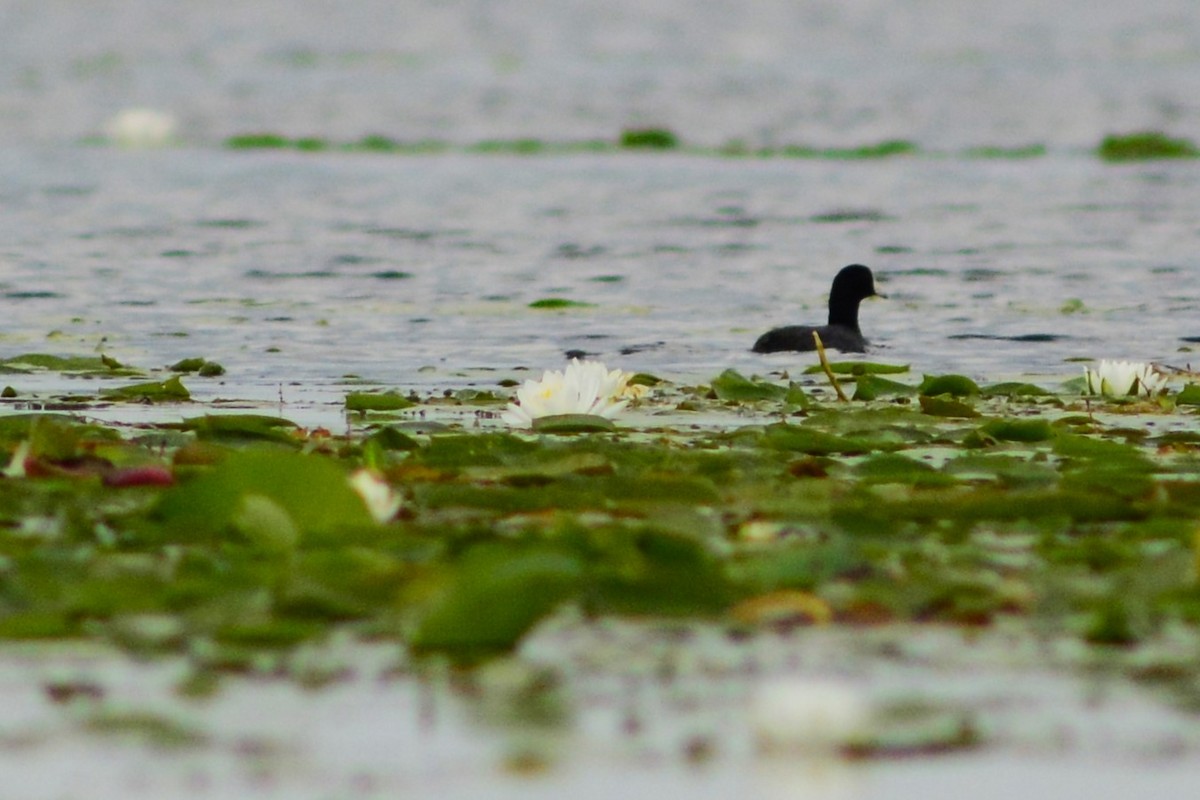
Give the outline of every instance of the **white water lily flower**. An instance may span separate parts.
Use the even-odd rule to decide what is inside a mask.
[[[630,392],[628,381],[631,375],[618,369],[610,370],[602,363],[572,359],[564,371],[550,370],[545,372],[540,380],[526,380],[518,390],[516,403],[510,403],[501,416],[504,421],[514,427],[530,427],[535,419],[563,414],[590,414],[612,419],[638,394]]]
[[[1153,365],[1136,362],[1102,360],[1095,370],[1084,366],[1084,371],[1088,394],[1113,397],[1134,396],[1152,397],[1158,394],[1165,388],[1167,376],[1156,370]]]
[[[401,499],[388,482],[372,470],[364,468],[356,471],[348,478],[349,484],[361,497],[373,519],[381,524],[391,520],[399,510],[402,503]]]

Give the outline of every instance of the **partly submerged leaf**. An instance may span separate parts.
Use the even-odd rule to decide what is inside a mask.
[[[712,381],[712,389],[720,400],[743,402],[763,400],[781,400],[787,398],[789,392],[789,388],[763,381],[755,381],[748,379],[733,369],[727,369]]]

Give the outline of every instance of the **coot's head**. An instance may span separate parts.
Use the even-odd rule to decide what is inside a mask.
[[[836,276],[832,285],[831,296],[840,296],[857,301],[872,296],[883,296],[877,291],[873,274],[869,267],[859,264],[852,264],[841,269]]]
[[[829,299],[829,324],[834,325],[843,325],[857,330],[858,307],[861,300],[873,296],[882,296],[876,289],[873,273],[868,267],[860,264],[852,264],[841,269],[834,278]]]

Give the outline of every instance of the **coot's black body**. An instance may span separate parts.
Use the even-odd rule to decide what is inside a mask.
[[[764,353],[783,351],[815,351],[814,332],[819,335],[824,347],[847,352],[865,352],[868,341],[863,337],[858,324],[858,312],[861,299],[878,295],[871,270],[866,266],[855,264],[842,268],[834,279],[830,293],[828,324],[823,326],[789,326],[773,329],[759,337],[752,348],[753,352]]]

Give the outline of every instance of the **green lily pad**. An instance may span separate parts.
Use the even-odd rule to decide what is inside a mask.
[[[903,443],[887,437],[841,436],[810,428],[782,423],[776,423],[766,427],[762,441],[763,446],[773,449],[805,453],[811,455],[850,454],[858,454],[881,450],[889,451],[904,447]]]
[[[185,430],[194,432],[199,439],[213,441],[272,441],[297,446],[299,442],[293,433],[298,427],[295,423],[283,418],[256,414],[217,414],[185,419],[181,426]]]
[[[828,365],[833,373],[837,374],[857,376],[870,375],[899,374],[908,372],[910,368],[908,364],[900,365],[860,361],[849,361],[847,362],[832,362]],[[816,374],[825,371],[819,363],[808,367],[804,370],[804,374]]]
[[[196,357],[183,359],[171,365],[169,369],[174,372],[182,372],[184,373],[197,372],[202,368],[207,361],[203,358]]]
[[[384,426],[369,436],[365,442],[373,442],[385,450],[398,451],[413,451],[419,449],[420,445],[415,439],[393,426]]]
[[[1175,399],[1176,405],[1184,405],[1195,406],[1200,405],[1200,385],[1196,384],[1188,384],[1176,395]]]
[[[101,395],[106,399],[115,400],[162,402],[172,402],[189,400],[191,395],[177,375],[161,382],[147,382],[104,390]]]
[[[868,401],[877,399],[882,396],[909,395],[918,393],[916,387],[874,375],[868,374],[857,379],[853,400],[860,401]]]
[[[564,414],[541,417],[534,419],[532,423],[532,428],[536,433],[567,434],[614,431],[616,427],[612,420],[598,415],[582,414]]]
[[[358,392],[346,394],[345,406],[348,411],[358,412],[377,411],[393,411],[406,409],[417,405],[412,400],[396,393],[375,393]]]
[[[723,612],[733,599],[732,588],[719,561],[702,541],[691,536],[651,529],[603,530],[593,545],[602,549],[604,559],[591,567],[594,580],[587,598],[591,611],[661,616],[700,615],[705,616]]]
[[[509,649],[537,622],[580,591],[584,568],[578,556],[549,547],[524,547],[485,543],[472,548],[453,569],[439,596],[423,615],[409,639],[410,646],[419,651],[439,650],[467,659]]]
[[[86,356],[65,357],[47,354],[28,353],[4,359],[0,363],[6,366],[19,368],[30,367],[62,372],[107,372],[110,368],[102,357]]]
[[[1046,419],[1000,419],[990,420],[980,427],[976,433],[984,440],[991,440],[1033,443],[1047,441],[1054,438],[1056,431]]]
[[[962,397],[980,394],[980,387],[971,379],[961,375],[950,374],[937,376],[926,375],[919,387],[920,394],[928,396],[950,395],[954,397]]]
[[[853,472],[867,483],[897,483],[918,486],[944,486],[958,483],[954,477],[939,472],[930,465],[897,453],[886,453],[873,456],[857,465]]]
[[[324,531],[346,527],[375,525],[361,497],[350,487],[345,469],[331,459],[277,450],[235,453],[205,474],[165,492],[155,506],[155,514],[172,536],[184,541],[204,541],[229,530],[256,526],[269,515],[280,520],[286,515],[301,534],[307,530]],[[251,501],[253,508],[246,510],[246,497],[264,498]],[[274,504],[269,514],[264,499]]]
[[[920,395],[919,400],[923,414],[938,417],[963,418],[972,418],[981,416],[980,412],[968,403],[939,396],[932,396]]]
[[[528,307],[534,309],[558,309],[594,307],[596,304],[562,298],[544,298],[529,303]]]
[[[1053,393],[1034,384],[1023,382],[1004,382],[989,385],[981,388],[982,395],[986,397],[1035,397],[1052,396]]]
[[[764,400],[783,400],[788,398],[789,388],[763,381],[756,381],[748,379],[735,370],[727,369],[712,381],[712,389],[718,398],[725,401],[748,402]]]

